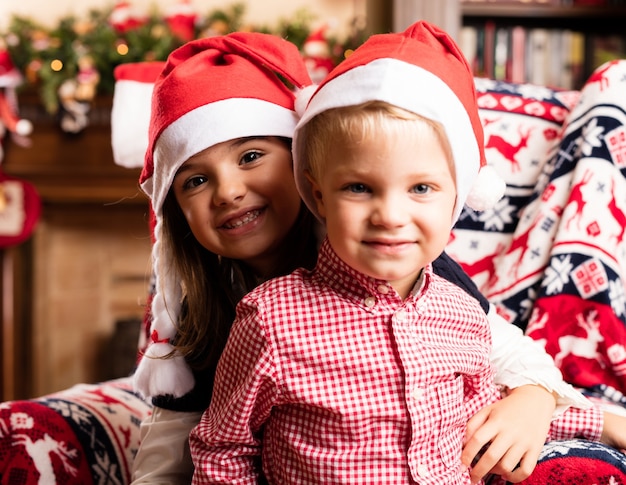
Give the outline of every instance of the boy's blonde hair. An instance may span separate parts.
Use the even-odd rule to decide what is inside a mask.
[[[455,179],[455,167],[451,148],[442,124],[385,102],[379,101],[369,101],[359,105],[330,109],[317,115],[302,127],[301,138],[302,159],[307,161],[307,166],[303,167],[313,178],[319,181],[333,148],[339,144],[356,144],[361,140],[373,137],[384,137],[391,132],[396,133],[404,129],[406,136],[421,137],[435,136],[443,148],[453,178]]]

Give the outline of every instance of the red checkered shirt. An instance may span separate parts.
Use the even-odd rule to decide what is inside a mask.
[[[344,264],[324,241],[315,272],[301,271],[266,282],[241,301],[226,349],[218,366],[212,404],[191,436],[191,448],[196,468],[193,484],[222,483],[255,484],[261,474],[271,483],[286,484],[470,484],[469,473],[461,471],[460,456],[467,418],[499,397],[489,360],[491,340],[488,319],[476,301],[464,291],[425,268],[423,286],[403,301],[388,283],[362,275]]]

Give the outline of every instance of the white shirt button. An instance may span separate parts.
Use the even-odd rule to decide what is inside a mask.
[[[417,472],[420,477],[424,477],[428,476],[429,472],[427,465],[423,464],[419,464],[417,467]]]
[[[377,287],[377,291],[381,294],[385,295],[389,293],[389,287],[386,285],[385,285],[382,284]]]
[[[412,390],[411,395],[413,399],[413,400],[418,401],[423,397],[424,392],[422,388],[417,387]]]
[[[405,310],[399,309],[395,314],[395,318],[399,321],[401,322],[405,320],[407,315]]]
[[[375,305],[376,301],[376,298],[372,296],[370,296],[364,299],[364,301],[365,306],[369,307],[367,308],[371,308]]]

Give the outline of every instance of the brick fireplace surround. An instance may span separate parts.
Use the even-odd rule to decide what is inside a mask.
[[[0,400],[28,398],[63,389],[79,382],[93,382],[114,377],[120,372],[117,349],[123,348],[132,350],[137,341],[128,342],[136,332],[123,330],[124,324],[133,325],[142,317],[149,279],[150,238],[147,219],[148,207],[147,200],[137,187],[139,171],[118,167],[113,162],[110,144],[110,98],[97,99],[91,111],[89,126],[79,135],[66,134],[60,129],[58,120],[46,114],[35,95],[20,95],[20,115],[34,122],[31,148],[18,147],[7,140],[2,168],[8,174],[28,181],[35,185],[42,200],[42,214],[34,233],[26,243],[0,251],[0,262],[2,297],[0,304],[2,323],[0,334]]]

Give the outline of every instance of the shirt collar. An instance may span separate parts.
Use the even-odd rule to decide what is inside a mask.
[[[325,282],[336,291],[342,293],[351,293],[358,298],[363,298],[370,295],[379,293],[381,285],[390,287],[387,281],[373,278],[354,269],[344,262],[336,253],[332,247],[327,237],[325,237],[321,245],[316,271],[325,281]],[[422,288],[426,288],[426,284],[432,277],[432,265],[430,264],[422,270],[422,277],[417,281],[415,286],[412,290],[409,298],[416,298],[421,292]],[[389,294],[396,294],[391,290]]]

